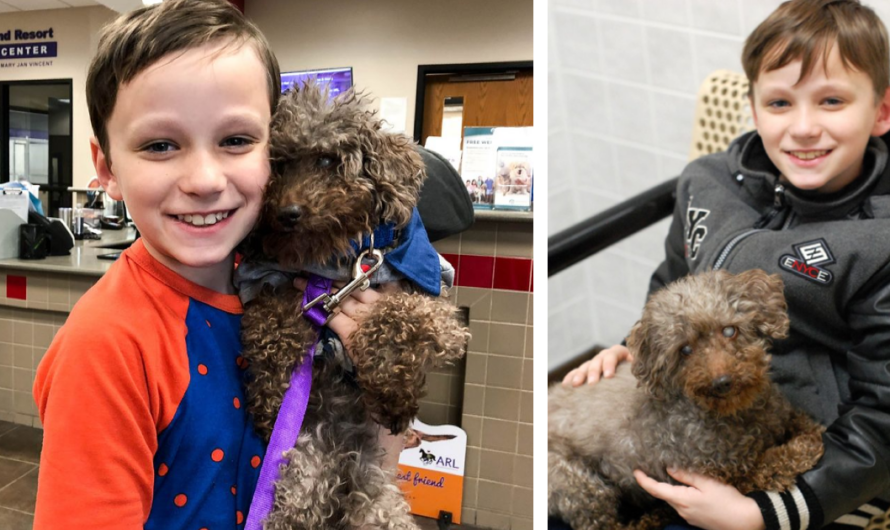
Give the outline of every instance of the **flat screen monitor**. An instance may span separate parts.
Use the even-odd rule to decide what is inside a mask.
[[[286,91],[295,85],[298,87],[307,80],[314,79],[322,86],[329,86],[332,98],[354,86],[353,85],[352,67],[346,67],[344,68],[336,68],[287,72],[281,74],[282,93]]]

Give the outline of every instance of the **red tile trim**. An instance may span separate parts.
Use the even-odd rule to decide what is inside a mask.
[[[534,292],[534,269],[533,262],[532,260],[531,276],[529,292]]]
[[[26,300],[27,284],[27,276],[21,276],[7,275],[7,281],[6,298],[13,299]]]
[[[495,257],[489,256],[461,255],[460,257],[456,283],[458,286],[484,288],[492,289],[493,283]]]
[[[529,259],[499,257],[495,259],[494,276],[494,289],[501,289],[527,292],[531,292],[531,278],[532,264],[533,260]]]

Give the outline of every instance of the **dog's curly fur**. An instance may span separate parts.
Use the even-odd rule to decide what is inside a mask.
[[[408,291],[382,295],[371,311],[358,318],[358,329],[351,336],[350,355],[355,361],[355,380],[334,360],[317,357],[313,365],[312,390],[300,435],[276,483],[274,506],[264,525],[265,530],[417,528],[391,472],[382,467],[384,453],[377,440],[379,423],[395,433],[403,432],[417,412],[427,370],[461,356],[469,335],[457,318],[456,309],[446,300]],[[380,121],[363,109],[363,100],[350,91],[331,101],[319,87],[312,84],[284,95],[272,122],[271,147],[273,174],[265,193],[263,213],[245,248],[246,256],[277,260],[280,265],[295,270],[341,257],[354,260],[349,242],[369,232],[380,222],[391,221],[399,228],[409,222],[424,176],[422,161],[408,138],[382,133]],[[248,408],[262,437],[268,441],[292,373],[305,359],[306,353],[317,337],[312,327],[301,315],[302,292],[289,285],[275,292],[265,289],[259,298],[247,304],[242,322],[243,355],[249,363]],[[296,224],[281,223],[278,212],[295,205],[300,211]]]
[[[634,360],[630,368],[623,364],[614,378],[575,388],[555,386],[549,392],[548,455],[548,513],[562,518],[576,530],[660,529],[678,516],[668,505],[653,498],[640,488],[632,473],[639,468],[657,481],[672,482],[665,470],[670,467],[698,472],[735,486],[743,493],[757,490],[782,491],[794,484],[795,477],[814,466],[823,453],[821,427],[800,411],[795,411],[768,377],[769,357],[767,350],[772,340],[786,337],[789,324],[780,276],[753,269],[735,276],[720,270],[683,278],[652,295],[627,341]]]

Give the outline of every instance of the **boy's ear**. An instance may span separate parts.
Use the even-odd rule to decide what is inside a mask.
[[[750,108],[755,128],[757,128],[758,124],[758,120],[755,106],[754,101],[753,89],[748,95],[749,103],[749,108]]]
[[[890,88],[885,90],[884,95],[878,103],[878,111],[876,121],[871,133],[872,136],[882,136],[890,130]]]
[[[111,198],[115,200],[123,200],[118,184],[117,179],[108,166],[108,160],[100,145],[96,137],[91,137],[90,141],[91,155],[97,177],[102,187]]]

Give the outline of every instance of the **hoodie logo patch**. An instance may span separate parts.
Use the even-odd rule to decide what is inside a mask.
[[[690,197],[690,204],[687,209],[686,217],[687,223],[687,228],[685,236],[685,249],[686,257],[693,261],[697,258],[700,246],[708,232],[708,228],[701,223],[711,214],[709,210],[691,207],[692,197]]]
[[[829,285],[833,279],[833,274],[823,267],[836,262],[825,240],[819,239],[793,245],[796,256],[788,254],[782,256],[779,261],[780,267],[802,277],[823,285]]]

